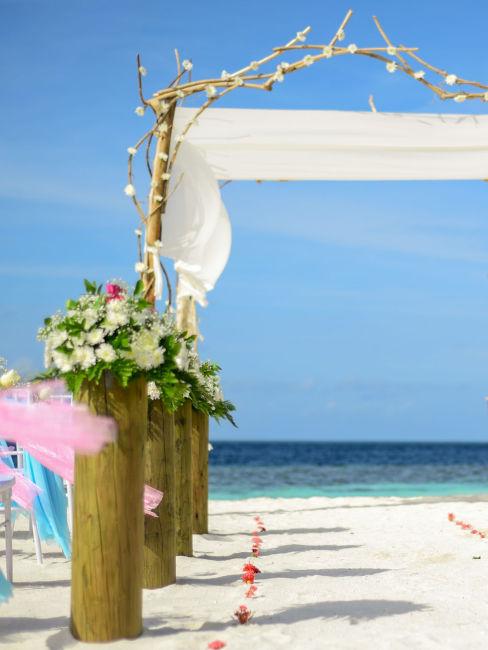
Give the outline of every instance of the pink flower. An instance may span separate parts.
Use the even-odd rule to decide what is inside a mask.
[[[242,580],[247,584],[253,584],[255,579],[255,575],[254,571],[246,571],[242,576]]]
[[[258,545],[258,546],[262,544],[263,543],[261,538],[257,536],[253,536],[252,539],[253,544]]]
[[[251,585],[247,591],[245,593],[246,598],[252,598],[255,594],[257,590],[257,586],[255,585]]]
[[[252,555],[255,557],[259,557],[260,554],[259,547],[255,545],[253,545],[252,550]]]
[[[211,650],[219,650],[225,647],[226,645],[227,644],[223,641],[219,640],[215,640],[211,642],[209,642],[207,647]]]
[[[455,516],[454,513],[449,513],[448,515],[448,519],[449,521],[453,521],[455,520]]]
[[[245,624],[249,621],[252,616],[252,612],[244,605],[240,605],[238,609],[234,612],[234,616],[240,624]]]
[[[256,574],[262,573],[261,572],[255,565],[251,563],[248,563],[244,565],[243,570],[245,572],[252,572]]]
[[[123,299],[124,295],[124,289],[119,285],[112,283],[107,283],[106,286],[107,297],[107,301],[114,300],[119,300]]]

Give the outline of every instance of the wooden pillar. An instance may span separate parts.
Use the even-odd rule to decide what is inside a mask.
[[[142,379],[135,380],[125,389],[120,386],[110,373],[105,373],[99,385],[84,382],[78,400],[86,403],[95,414],[113,416],[118,426],[118,439],[96,455],[85,456],[77,455],[75,461],[75,473],[71,613],[71,631],[74,637],[84,642],[101,642],[140,636],[142,629],[143,510],[143,456],[147,422],[146,382]]]
[[[176,484],[176,555],[193,556],[192,538],[193,530],[193,496],[192,473],[192,403],[188,400],[175,412]]]
[[[161,503],[154,511],[158,518],[145,517],[144,526],[144,573],[143,586],[150,589],[159,588],[176,582],[175,521],[175,443],[174,420],[173,414],[168,413],[160,401],[148,400],[148,414],[147,435],[145,447],[145,480],[148,484],[164,493]]]
[[[193,439],[192,443],[193,455],[192,469],[193,479],[193,528],[194,532],[199,534],[208,533],[208,459],[209,453],[208,449],[209,439],[209,420],[208,416],[194,409],[192,413],[193,427]]]

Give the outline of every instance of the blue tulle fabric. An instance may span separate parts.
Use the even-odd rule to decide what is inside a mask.
[[[36,484],[42,491],[36,498],[34,502],[34,511],[41,540],[49,542],[56,542],[61,548],[66,558],[71,558],[71,549],[70,536],[67,518],[67,499],[62,479],[42,465],[29,454],[24,453],[24,470],[26,477]]]
[[[12,593],[12,585],[7,580],[0,569],[0,604],[7,601],[11,597]]]

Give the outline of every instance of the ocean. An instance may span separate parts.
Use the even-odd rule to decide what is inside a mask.
[[[284,442],[226,442],[212,442],[214,448],[210,455],[210,499],[239,499],[263,496],[269,497],[352,496],[444,496],[488,493],[488,443],[398,443]]]

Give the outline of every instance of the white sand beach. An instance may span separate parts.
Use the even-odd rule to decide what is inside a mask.
[[[229,650],[296,648],[300,649],[367,650],[479,649],[488,647],[488,632],[486,624],[488,541],[465,532],[446,519],[450,511],[479,528],[488,527],[487,497],[457,498],[359,498],[259,499],[211,502],[210,534],[195,537],[195,558],[178,558],[178,584],[165,589],[144,592],[145,634],[137,640],[112,643],[111,648],[203,649],[216,638],[224,641]],[[15,538],[15,597],[0,609],[0,646],[9,647],[61,649],[89,646],[74,641],[68,630],[70,565],[56,549],[47,547],[44,567],[36,564],[32,539],[19,526]],[[245,559],[249,556],[255,514],[261,515],[268,529],[263,535],[263,554],[253,562],[263,571],[257,578],[257,597],[246,600],[240,576]],[[255,614],[248,625],[239,625],[232,621],[232,612],[243,603]]]

